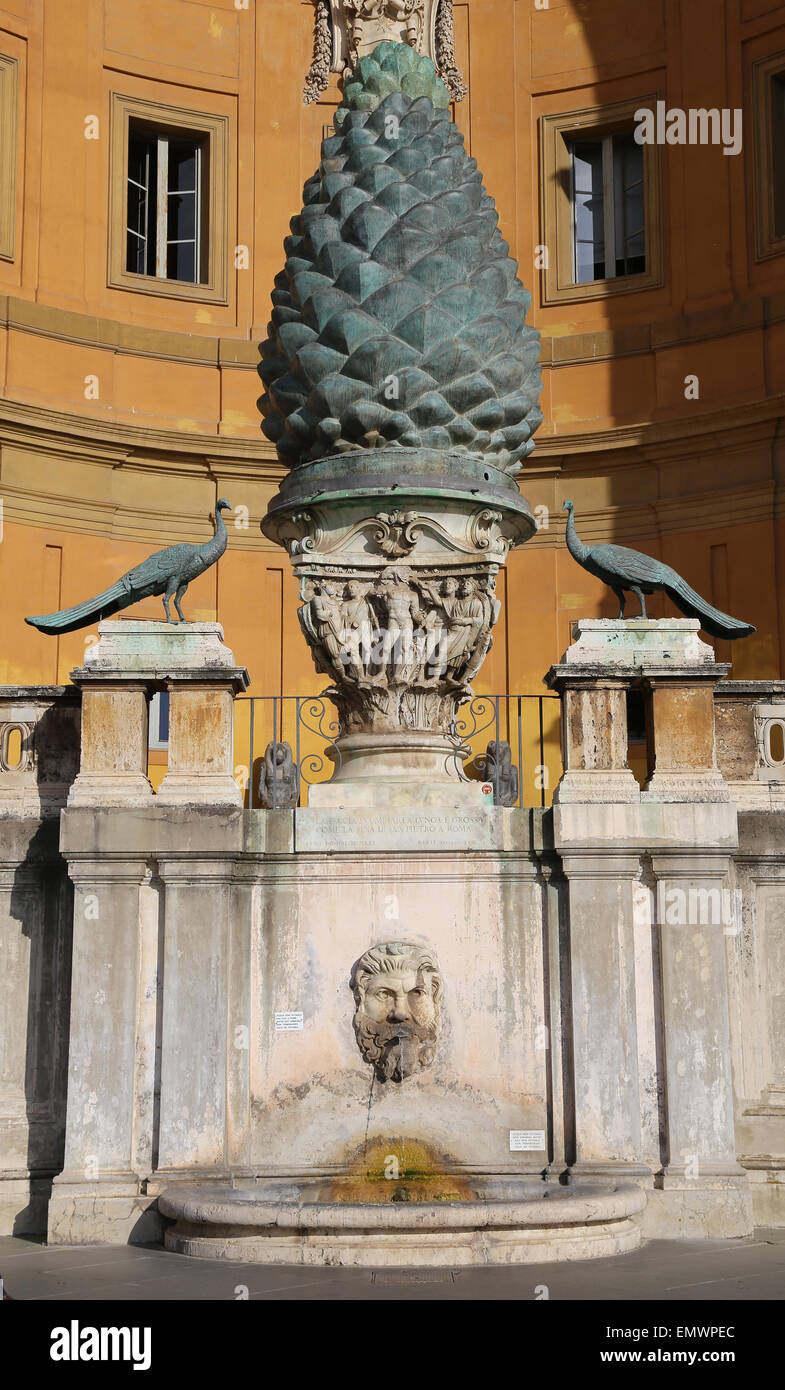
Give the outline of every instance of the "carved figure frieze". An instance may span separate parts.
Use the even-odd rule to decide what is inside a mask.
[[[494,594],[495,573],[427,575],[400,563],[386,566],[374,577],[319,574],[302,580],[300,622],[319,671],[335,681],[335,695],[345,728],[419,727],[448,729],[459,704],[470,697],[469,683],[490,648],[492,628],[498,620],[500,605]],[[439,698],[426,703],[403,699],[409,693],[414,696],[429,693]]]
[[[365,1061],[374,1068],[376,1078],[382,1082],[400,1082],[433,1064],[442,1028],[443,979],[435,954],[426,947],[406,942],[394,941],[380,944],[365,952],[355,963],[351,971],[350,984],[355,1003],[353,1026],[358,1046]]]

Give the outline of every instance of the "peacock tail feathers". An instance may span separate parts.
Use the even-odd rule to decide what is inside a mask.
[[[434,449],[480,456],[514,476],[533,447],[532,437],[540,422],[539,333],[525,323],[530,300],[500,232],[495,205],[449,114],[449,94],[433,63],[405,44],[385,42],[360,61],[347,80],[335,121],[336,135],[323,142],[321,166],[304,188],[304,207],[285,243],[286,265],[274,284],[272,319],[261,354],[263,432],[275,443],[282,462],[293,467],[342,452],[379,447]]]
[[[51,614],[27,617],[25,621],[40,631],[48,634],[67,633],[78,629],[94,621],[111,616],[135,601],[135,597],[131,592],[128,584],[121,579],[104,592],[70,608]]]
[[[732,617],[715,608],[705,600],[680,576],[671,569],[668,577],[662,585],[663,589],[686,616],[698,619],[704,631],[716,638],[732,640],[755,633],[755,627]]]

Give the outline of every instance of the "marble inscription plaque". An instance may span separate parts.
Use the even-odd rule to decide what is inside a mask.
[[[483,808],[464,810],[432,808],[392,808],[388,810],[338,810],[305,808],[296,811],[295,847],[298,852],[339,852],[406,851],[493,850],[502,848],[502,830],[492,813]]]

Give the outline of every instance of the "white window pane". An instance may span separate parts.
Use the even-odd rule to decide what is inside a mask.
[[[572,146],[573,225],[574,277],[576,283],[586,283],[603,277],[605,253],[602,151],[601,141],[591,142],[575,142]]]

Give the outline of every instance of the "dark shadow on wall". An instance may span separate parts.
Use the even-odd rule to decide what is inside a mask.
[[[65,864],[59,853],[59,814],[38,823],[30,835],[30,822],[16,821],[14,828],[21,840],[29,836],[24,856],[15,873],[10,902],[10,916],[29,943],[28,993],[26,1020],[25,1097],[28,1130],[27,1149],[30,1201],[15,1217],[14,1235],[45,1235],[53,1178],[63,1169],[64,1153],[69,1037],[73,892]]]
[[[669,109],[743,110],[741,152],[727,156],[721,141],[658,145],[658,177],[644,180],[647,199],[658,207],[646,250],[648,267],[659,263],[653,247],[661,241],[662,283],[637,287],[632,274],[622,292],[605,294],[602,285],[584,301],[543,305],[541,272],[520,272],[540,304],[538,327],[555,344],[551,418],[564,421],[548,439],[548,457],[556,466],[554,527],[559,533],[561,500],[574,497],[577,530],[587,545],[613,542],[643,551],[675,569],[710,604],[758,628],[752,636],[729,643],[701,634],[737,679],[780,678],[785,660],[785,527],[780,519],[785,408],[775,346],[783,311],[785,253],[756,260],[756,164],[761,155],[748,51],[754,34],[743,24],[741,36],[713,0],[693,0],[680,7],[663,7],[661,27],[654,24],[655,6],[638,0],[630,10],[630,25],[639,6],[647,44],[611,30],[611,5],[602,0],[565,0],[562,22],[580,28],[597,76],[553,77],[563,113],[661,98]],[[601,586],[559,556],[560,587],[586,596],[585,611],[560,609],[558,639],[563,642],[569,618],[617,616],[618,604]],[[776,26],[785,24],[785,3],[772,1],[767,11],[773,53],[782,47]],[[682,617],[670,599],[658,593],[647,602],[649,617]],[[541,207],[534,242],[551,244],[556,236],[547,209]],[[559,432],[585,434],[586,448],[559,450]],[[565,206],[571,196],[563,166],[552,174]],[[556,16],[552,8],[541,31],[552,43]],[[591,440],[593,420],[609,440],[595,449]],[[532,461],[532,472],[544,463],[544,435]],[[544,46],[537,71],[556,69]],[[580,140],[601,139],[601,127],[581,131]],[[541,162],[540,130],[531,130],[532,147]],[[538,41],[537,18],[530,25],[535,59]],[[638,615],[638,600],[629,596],[627,615]],[[518,481],[526,493],[527,464]],[[553,188],[546,173],[546,202]]]

